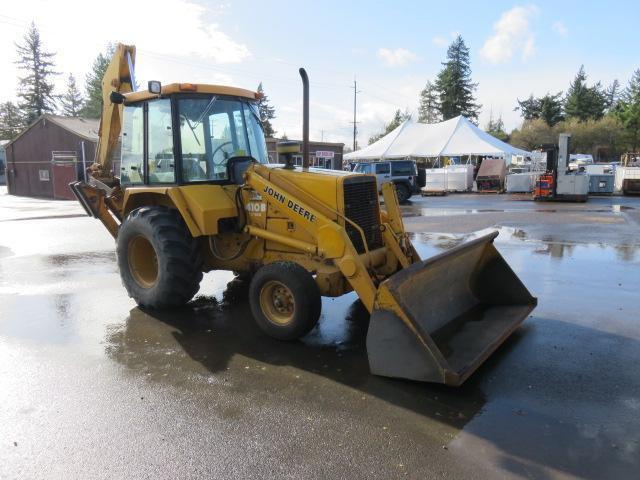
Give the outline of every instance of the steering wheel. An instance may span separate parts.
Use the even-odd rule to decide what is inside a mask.
[[[215,156],[219,150],[221,150],[223,146],[229,145],[234,143],[231,141],[227,141],[218,146],[213,152],[212,155],[212,161],[215,165],[219,166],[223,163],[222,161],[217,163],[215,161]],[[226,154],[228,152],[222,151]],[[229,159],[228,158],[228,157],[224,159],[225,160]]]

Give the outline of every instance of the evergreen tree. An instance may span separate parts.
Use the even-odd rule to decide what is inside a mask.
[[[632,76],[627,87],[621,96],[623,101],[626,103],[632,103],[640,98],[640,69],[636,69],[632,75]]]
[[[19,106],[26,121],[30,123],[44,113],[53,112],[55,105],[55,100],[53,92],[54,85],[51,77],[57,74],[54,70],[53,58],[56,54],[45,51],[36,25],[32,22],[21,44],[16,43],[18,58],[16,62],[18,68],[27,72],[26,76],[19,78],[20,82],[18,95],[20,99]]]
[[[100,118],[102,111],[102,100],[103,96],[102,87],[102,83],[104,75],[114,51],[113,46],[109,45],[105,54],[101,53],[94,59],[90,72],[86,75],[85,84],[86,82],[85,93],[85,101],[80,113],[83,117],[90,118]]]
[[[605,97],[605,107],[607,112],[611,112],[615,110],[618,103],[620,99],[620,85],[618,80],[615,78],[611,85],[606,89],[604,93]]]
[[[391,121],[385,126],[384,131],[369,138],[368,144],[371,144],[377,141],[401,125],[405,121],[411,118],[411,114],[407,111],[403,112],[399,109],[397,109]]]
[[[420,94],[420,100],[418,110],[418,122],[430,124],[431,123],[436,123],[441,121],[439,99],[439,95],[435,85],[431,81],[427,81],[426,85]]]
[[[517,98],[518,106],[514,110],[520,110],[522,117],[526,120],[543,119],[549,126],[553,126],[564,119],[563,112],[562,97],[562,92],[552,95],[548,92],[544,97],[535,98],[532,94],[528,99],[521,101]]]
[[[25,122],[19,108],[12,102],[6,102],[1,104],[0,105],[0,140],[11,140],[17,136],[25,127]]]
[[[526,120],[531,120],[535,119],[540,118],[540,100],[536,98],[531,94],[529,98],[525,100],[521,100],[517,99],[518,106],[513,110],[517,111],[520,110],[522,117]]]
[[[584,121],[591,119],[598,119],[603,116],[606,106],[606,99],[599,82],[590,88],[586,82],[587,76],[582,65],[569,87],[565,101],[565,112],[568,119],[575,118]]]
[[[62,106],[62,110],[65,115],[74,117],[79,116],[83,103],[83,99],[81,94],[77,87],[75,78],[73,74],[69,74],[67,82],[67,90],[65,94],[61,96],[60,100]]]
[[[623,125],[626,139],[632,151],[636,151],[640,144],[640,69],[636,69],[633,74],[618,106],[616,110],[616,115]]]
[[[471,81],[471,71],[469,55],[469,50],[459,34],[447,50],[447,61],[443,63],[443,68],[438,75],[436,81],[436,88],[439,93],[439,109],[443,119],[445,120],[462,115],[477,123],[478,116],[481,106],[475,102],[474,93],[478,84]]]
[[[262,83],[260,83],[258,87],[257,92],[263,96],[258,100],[258,110],[260,119],[263,127],[264,133],[266,137],[274,137],[276,133],[273,128],[270,120],[276,117],[275,114],[275,108],[270,105],[268,98],[264,93]]]
[[[555,95],[547,94],[539,99],[540,103],[540,118],[544,120],[551,128],[564,119],[562,98],[561,100],[562,92],[559,92]]]

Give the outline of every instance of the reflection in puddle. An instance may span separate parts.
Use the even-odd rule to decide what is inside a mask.
[[[425,207],[427,208],[408,208],[403,212],[403,216],[412,218],[419,217],[446,217],[464,215],[474,215],[488,213],[529,213],[533,212],[540,213],[560,213],[564,214],[601,213],[607,213],[620,214],[626,211],[634,210],[634,207],[616,204],[599,207],[585,208],[581,205],[577,206],[568,204],[564,208],[552,207],[541,207],[529,210],[520,208],[490,209],[473,209],[451,208]]]
[[[323,346],[332,346],[339,350],[351,349],[359,346],[367,331],[369,314],[354,292],[335,298],[323,298],[321,318],[317,325],[302,341],[306,345],[318,347]]]
[[[497,230],[500,235],[495,239],[496,244],[509,244],[515,247],[520,247],[522,253],[529,255],[531,253],[548,255],[553,258],[558,259],[566,257],[570,258],[578,255],[592,259],[610,259],[625,262],[633,262],[637,260],[640,249],[640,245],[609,245],[597,243],[585,243],[567,242],[558,237],[551,235],[546,235],[541,240],[529,239],[526,232],[520,228],[502,226],[489,228],[468,234],[422,233],[411,233],[410,237],[416,248],[423,259]]]

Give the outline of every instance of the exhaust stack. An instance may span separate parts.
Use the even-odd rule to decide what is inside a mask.
[[[299,71],[303,85],[303,142],[302,147],[303,169],[309,169],[309,83],[308,76],[304,68],[300,68]]]

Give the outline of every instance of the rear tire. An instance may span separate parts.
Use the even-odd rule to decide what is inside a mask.
[[[177,307],[184,305],[197,293],[202,276],[202,260],[196,239],[192,237],[177,210],[159,207],[144,207],[133,210],[122,223],[117,238],[117,257],[122,281],[129,295],[141,306],[157,309]]]
[[[411,192],[409,188],[406,184],[402,183],[397,183],[396,186],[396,193],[398,198],[398,202],[401,204],[406,202],[410,197],[411,196]]]
[[[257,324],[262,331],[271,337],[281,340],[294,340],[307,334],[317,324],[321,310],[321,296],[317,285],[312,275],[296,263],[290,262],[275,262],[264,266],[257,271],[250,284],[249,293],[250,306]]]

